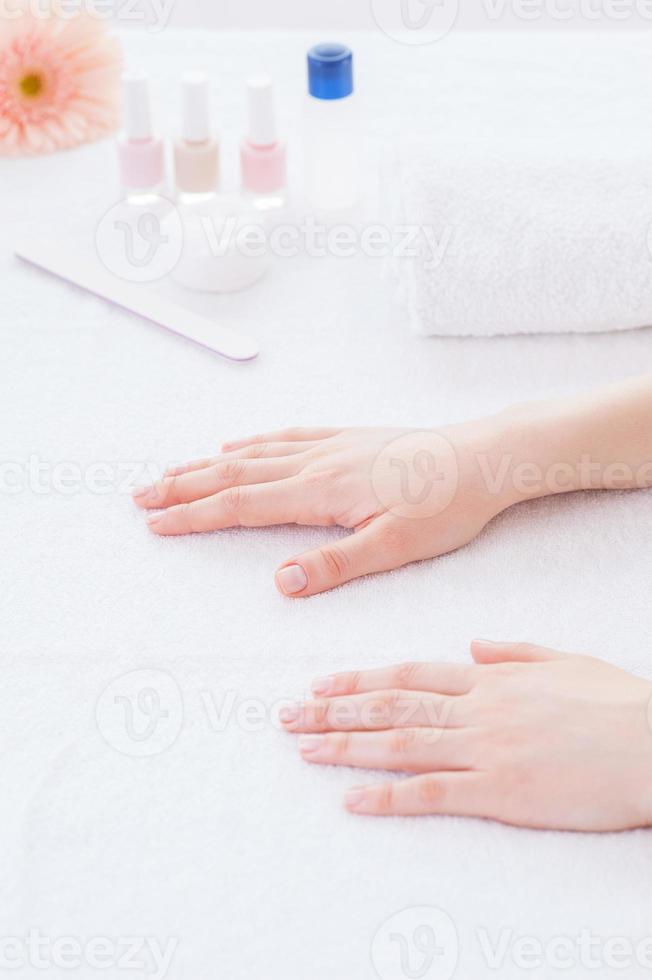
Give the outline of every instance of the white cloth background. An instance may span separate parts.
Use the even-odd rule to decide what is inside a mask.
[[[371,940],[384,919],[406,907],[430,905],[446,910],[458,927],[460,977],[494,977],[479,949],[479,928],[497,942],[503,927],[543,941],[589,928],[599,937],[649,935],[650,833],[595,836],[530,832],[467,819],[358,819],[340,809],[341,793],[361,779],[354,771],[310,768],[299,760],[294,740],[269,724],[252,733],[232,718],[221,733],[213,727],[202,702],[257,699],[267,706],[305,691],[312,677],[335,670],[415,659],[467,660],[470,637],[530,639],[556,647],[587,651],[652,677],[651,629],[652,525],[650,492],[573,495],[519,507],[497,519],[477,541],[454,555],[355,583],[307,601],[283,600],[273,587],[273,570],[287,556],[337,536],[338,531],[295,528],[241,530],[166,540],[151,536],[125,491],[56,493],[48,484],[57,460],[83,467],[105,461],[122,481],[129,461],[163,464],[208,453],[225,437],[296,423],[428,425],[487,413],[519,399],[554,396],[650,369],[651,330],[602,335],[423,340],[409,334],[380,281],[377,259],[279,260],[267,278],[248,293],[187,301],[258,336],[263,353],[245,366],[226,362],[13,260],[11,237],[26,224],[60,228],[62,243],[116,197],[113,148],[108,142],[62,156],[1,164],[2,340],[0,403],[2,458],[25,467],[31,454],[47,465],[44,492],[3,493],[1,588],[3,665],[0,698],[2,763],[0,904],[4,933],[20,936],[35,927],[52,936],[153,936],[180,940],[169,976],[177,980],[203,977],[372,980]],[[265,45],[269,66],[278,76],[284,123],[294,118],[308,37],[245,38],[169,34],[127,39],[128,58],[151,69],[162,97],[184,67],[207,66],[219,76],[228,153],[233,155],[248,48]],[[160,693],[181,730],[169,749],[141,759],[108,745],[104,691],[114,679],[140,668],[160,672],[182,692],[183,719],[161,680]],[[560,70],[569,85],[585,56],[613,61],[613,86],[624,85],[632,62],[649,56],[645,39],[583,39],[512,38],[514,64],[535,66],[546,45],[558,44]],[[404,87],[373,120],[391,132],[426,64],[444,57],[461,79],[473,63],[460,36],[416,53],[379,36],[364,43],[371,56],[385,57]],[[508,957],[499,975],[506,980],[525,975]],[[488,85],[492,53],[488,48],[481,67]],[[597,975],[577,963],[572,978]],[[372,79],[359,65],[373,105]],[[627,977],[648,975],[634,966]]]

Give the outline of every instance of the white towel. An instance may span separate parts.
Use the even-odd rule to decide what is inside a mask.
[[[413,329],[424,335],[488,335],[545,332],[606,331],[652,324],[652,143],[644,119],[648,112],[650,69],[634,57],[612,92],[606,81],[615,74],[612,60],[579,62],[575,76],[567,69],[561,85],[552,49],[541,49],[536,72],[520,74],[520,61],[499,56],[479,64],[468,85],[455,93],[445,84],[434,129],[415,122],[415,137],[402,145],[393,185],[400,191],[400,220],[413,231],[411,254],[396,259],[397,276]]]
[[[399,274],[413,328],[423,334],[464,335],[613,330],[652,324],[652,268],[650,226],[652,211],[651,156],[640,154],[624,159],[533,159],[524,154],[489,158],[468,153],[461,159],[420,150],[403,169],[405,223],[419,229],[411,255],[398,259]]]

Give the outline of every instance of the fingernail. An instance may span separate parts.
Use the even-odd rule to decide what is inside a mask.
[[[133,497],[142,497],[149,494],[154,489],[152,485],[147,485],[145,486],[140,486],[133,488],[131,492]]]
[[[289,595],[298,593],[305,589],[308,583],[306,573],[300,565],[293,564],[283,568],[278,571],[276,576],[278,585],[284,594]]]
[[[146,520],[148,525],[151,526],[158,524],[164,516],[164,513],[158,514],[152,514],[148,516]]]
[[[316,695],[326,695],[332,690],[334,678],[331,676],[325,676],[327,677],[318,678],[313,681],[311,687],[312,693]]]
[[[473,639],[473,643],[493,648],[500,646],[498,642],[490,640],[479,638]]]
[[[284,724],[291,724],[299,719],[300,709],[298,705],[284,707],[279,713],[280,721]]]
[[[320,735],[302,735],[299,739],[299,749],[302,754],[313,754],[324,744],[324,738]]]
[[[179,466],[175,467],[168,468],[165,472],[165,477],[171,477],[180,475],[186,471],[187,467],[183,466]]]
[[[344,801],[347,808],[355,808],[364,800],[364,788],[360,787],[356,787],[348,790],[344,796]]]

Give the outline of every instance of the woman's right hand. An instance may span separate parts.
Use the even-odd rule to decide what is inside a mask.
[[[316,699],[285,708],[280,717],[287,731],[299,735],[299,749],[306,762],[409,773],[408,778],[362,784],[346,792],[345,804],[352,813],[371,815],[449,814],[483,817],[525,827],[585,831],[613,831],[652,826],[652,683],[595,658],[563,653],[526,643],[497,643],[475,639],[470,648],[476,664],[416,663],[325,676],[312,684]]]

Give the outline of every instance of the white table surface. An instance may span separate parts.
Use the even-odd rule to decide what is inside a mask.
[[[52,937],[145,936],[178,940],[169,978],[368,980],[376,975],[370,943],[384,920],[406,907],[436,906],[451,916],[459,936],[458,978],[555,976],[521,969],[509,955],[499,972],[481,954],[480,930],[497,942],[503,929],[545,941],[589,927],[596,936],[640,939],[650,933],[651,838],[647,831],[599,836],[529,832],[471,819],[355,819],[340,808],[342,792],[360,779],[354,771],[309,768],[270,717],[279,700],[303,693],[315,675],[411,658],[465,661],[472,636],[506,637],[590,652],[652,677],[651,630],[652,530],[650,493],[576,495],[524,506],[499,518],[474,544],[451,556],[364,580],[307,601],[284,600],[273,587],[273,569],[288,556],[340,532],[286,527],[169,539],[152,537],[126,493],[136,465],[156,467],[209,452],[224,438],[287,424],[431,424],[489,412],[518,399],[553,396],[649,369],[652,330],[603,335],[424,341],[409,335],[374,259],[280,260],[258,287],[236,296],[189,297],[187,303],[258,337],[263,353],[248,365],[231,364],[21,264],[11,256],[11,239],[26,226],[57,230],[63,245],[116,198],[113,147],[105,142],[61,156],[3,163],[0,171],[2,328],[0,415],[2,457],[26,474],[30,456],[42,465],[40,485],[26,476],[18,493],[3,492],[1,587],[3,669],[0,696],[2,762],[0,904],[3,934],[20,937],[33,927]],[[225,129],[233,152],[247,39],[170,33],[126,40],[129,57],[150,67],[162,92],[193,59],[220,72]],[[122,697],[134,694],[124,674],[142,670],[136,681],[158,692],[167,716],[149,741],[135,742],[121,726]],[[298,78],[307,37],[277,38],[266,56],[280,74],[284,118],[291,123],[292,74],[281,70],[296,56]],[[110,467],[109,492],[57,489],[54,466],[66,461],[86,476],[94,462]],[[266,720],[255,731],[234,710],[222,726],[214,717],[225,699],[262,704]],[[645,54],[635,38],[610,53],[620,65]],[[577,963],[567,977],[612,976]],[[404,56],[397,45],[377,39],[389,58]],[[13,976],[43,975],[25,967]],[[626,977],[648,976],[638,965]],[[574,55],[562,49],[570,72]],[[47,976],[71,975],[54,967]]]

